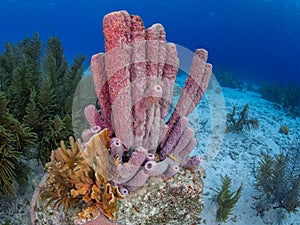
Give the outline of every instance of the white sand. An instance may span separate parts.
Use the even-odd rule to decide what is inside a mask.
[[[278,224],[278,211],[274,210],[270,210],[261,218],[254,206],[257,201],[252,197],[260,194],[253,188],[255,171],[258,165],[259,157],[262,152],[279,153],[281,149],[286,149],[289,143],[293,141],[295,137],[300,137],[300,118],[294,119],[286,115],[284,111],[275,104],[261,98],[259,93],[242,91],[226,88],[222,88],[227,112],[231,112],[233,106],[237,106],[237,112],[241,111],[245,104],[249,103],[249,118],[255,118],[259,120],[259,128],[241,133],[228,133],[224,135],[224,129],[221,134],[220,130],[214,135],[225,136],[220,142],[220,148],[216,148],[216,157],[208,161],[210,162],[205,161],[207,154],[211,154],[211,151],[203,153],[207,147],[207,143],[213,138],[210,121],[204,126],[200,132],[196,129],[196,136],[198,140],[198,144],[195,153],[201,155],[204,159],[203,165],[205,165],[207,174],[203,196],[206,208],[202,211],[203,223],[210,225],[219,224],[216,219],[217,204],[215,198],[216,194],[215,190],[220,188],[221,184],[221,176],[228,175],[233,180],[232,190],[236,190],[243,182],[243,191],[240,199],[228,220],[227,224],[237,225],[264,224]],[[210,112],[207,101],[204,99],[200,104],[195,113],[191,115],[191,120],[200,121],[208,117],[213,117]],[[284,213],[283,224],[290,225],[300,225],[300,212],[293,214]],[[287,136],[278,132],[281,125],[287,125],[290,131]],[[219,95],[214,90],[210,90],[211,97],[220,99]],[[224,116],[213,119],[220,120],[221,125],[224,120]],[[193,127],[197,124],[192,123]]]

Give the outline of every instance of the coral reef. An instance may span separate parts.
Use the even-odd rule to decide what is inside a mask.
[[[53,224],[62,225],[67,224],[80,225],[84,223],[84,225],[117,225],[124,224],[128,225],[149,224],[164,224],[168,225],[187,224],[199,224],[201,220],[200,214],[204,206],[202,199],[203,185],[203,178],[206,176],[204,171],[197,168],[194,170],[181,170],[171,179],[166,180],[161,177],[151,177],[144,186],[124,199],[118,199],[117,204],[116,221],[110,220],[101,214],[94,219],[84,222],[86,220],[78,220],[79,208],[64,210],[60,209],[54,210],[50,207],[45,207],[45,202],[39,201],[35,209],[35,216],[32,220],[36,220],[35,224]]]
[[[232,112],[227,114],[227,118],[225,130],[225,133],[230,132],[241,132],[245,130],[245,129],[250,130],[250,128],[258,128],[259,126],[259,121],[256,119],[249,119],[248,116],[248,110],[249,106],[250,105],[246,104],[241,112],[238,113],[238,116],[236,116],[236,108],[234,105]]]
[[[103,28],[106,53],[100,53],[93,56],[91,60],[95,91],[98,99],[98,105],[85,105],[84,114],[91,127],[82,131],[82,141],[78,140],[76,148],[74,142],[71,138],[71,151],[66,150],[62,142],[60,148],[52,153],[51,161],[47,166],[49,177],[41,191],[41,197],[58,206],[62,203],[67,208],[75,204],[85,209],[78,214],[79,218],[89,219],[95,217],[97,209],[109,219],[121,221],[122,215],[115,216],[122,208],[123,201],[119,201],[121,206],[116,206],[117,198],[122,199],[128,196],[128,205],[132,198],[136,202],[137,193],[142,190],[153,194],[153,198],[167,205],[164,215],[151,214],[146,225],[152,222],[159,223],[171,224],[180,217],[183,221],[199,221],[199,215],[201,207],[202,179],[203,173],[197,171],[201,160],[199,156],[189,156],[196,144],[193,128],[188,127],[188,116],[195,108],[201,99],[207,87],[213,67],[206,62],[208,55],[207,51],[203,49],[196,49],[190,71],[178,102],[168,121],[166,120],[169,110],[179,63],[175,44],[166,42],[166,35],[163,26],[159,24],[155,24],[146,30],[140,17],[128,14],[125,10],[107,14],[103,20]],[[183,201],[178,206],[182,214],[166,215],[176,201]],[[162,189],[164,197],[155,196],[161,182],[165,185]],[[185,177],[189,177],[192,183],[179,181]],[[154,181],[156,185],[153,190],[147,185]]]

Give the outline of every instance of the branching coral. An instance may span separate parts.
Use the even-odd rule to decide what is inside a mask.
[[[73,179],[69,177],[69,174],[73,175],[73,171],[75,168],[78,162],[83,162],[78,146],[74,143],[74,139],[70,138],[71,149],[66,149],[65,144],[62,140],[61,147],[51,153],[51,161],[46,164],[46,168],[49,174],[49,178],[47,180],[46,185],[41,188],[40,196],[42,200],[47,200],[48,204],[52,204],[54,207],[58,208],[63,204],[64,208],[69,208],[73,206],[78,203],[79,199],[77,198],[72,198],[69,193],[74,187],[71,179]],[[90,171],[88,166],[84,168]]]
[[[46,165],[49,175],[45,185],[41,187],[41,191],[40,196],[42,200],[45,200],[54,207],[57,208],[61,206],[66,210],[79,204],[83,209],[78,215],[80,219],[89,219],[98,215],[98,209],[109,218],[113,219],[115,216],[117,198],[125,198],[118,189],[118,187],[112,186],[108,181],[108,177],[109,161],[103,158],[105,151],[108,151],[107,147],[109,143],[109,134],[106,129],[97,135],[95,135],[85,147],[75,143],[73,138],[70,136],[70,141],[71,149],[67,149],[63,140],[61,143],[61,147],[54,151],[52,151],[51,158],[51,162],[47,163]],[[83,156],[86,154],[93,162],[94,166],[90,168],[90,166]],[[103,170],[107,168],[107,172]]]
[[[225,133],[230,132],[241,132],[245,130],[249,130],[252,128],[258,128],[259,126],[259,121],[256,119],[249,119],[248,116],[248,110],[249,106],[250,105],[246,104],[241,112],[236,115],[236,108],[234,105],[232,112],[227,114],[227,120],[226,122],[227,124],[225,128]]]
[[[257,209],[262,212],[261,206],[264,205],[264,208],[274,208],[272,209],[280,208],[284,209],[288,212],[297,212],[297,210],[300,206],[300,197],[299,193],[300,189],[300,153],[299,155],[300,148],[300,144],[299,139],[289,146],[288,151],[285,155],[283,152],[279,154],[273,156],[269,154],[262,154],[256,176],[256,181],[255,186],[257,190],[264,194],[260,200],[261,202],[257,204]]]

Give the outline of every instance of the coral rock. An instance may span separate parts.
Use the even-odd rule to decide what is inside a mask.
[[[289,132],[289,130],[287,126],[286,125],[282,125],[279,130],[279,134],[280,133],[287,135]]]

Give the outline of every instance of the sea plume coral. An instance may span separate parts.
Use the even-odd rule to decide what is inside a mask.
[[[231,182],[231,178],[226,175],[222,178],[222,186],[220,190],[218,190],[217,195],[218,208],[217,215],[216,217],[218,222],[226,222],[228,218],[239,199],[241,195],[242,189],[242,185],[234,192],[230,191],[232,180]]]
[[[255,188],[262,193],[260,200],[257,205],[257,209],[263,214],[262,206],[267,209],[273,208],[274,209],[284,209],[288,212],[296,213],[300,205],[300,193],[299,195],[300,187],[300,157],[299,153],[300,149],[300,140],[296,140],[289,145],[287,153],[285,154],[282,152],[273,156],[267,153],[261,154],[259,165],[257,170]]]
[[[29,127],[21,123],[13,117],[13,115],[9,113],[7,108],[8,102],[2,92],[0,92],[0,196],[14,193],[14,187],[13,183],[16,181],[20,184],[26,183],[30,169],[23,161],[24,158],[29,158],[29,149],[33,146],[36,139],[36,136]]]
[[[242,132],[245,130],[250,130],[250,128],[255,128],[255,129],[259,127],[259,121],[256,119],[249,119],[248,116],[248,112],[249,106],[250,105],[246,104],[241,112],[237,113],[236,111],[236,107],[234,105],[232,112],[227,114],[227,119],[226,124],[227,124],[225,128],[225,133],[232,132]]]

